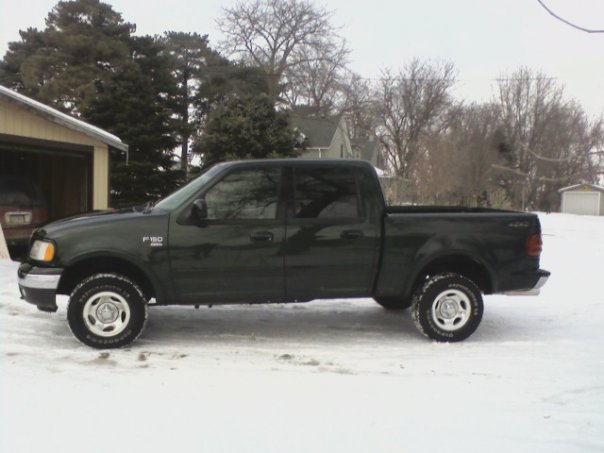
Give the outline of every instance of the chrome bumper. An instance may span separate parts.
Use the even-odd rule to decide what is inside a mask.
[[[28,274],[23,275],[25,276],[20,276],[18,280],[19,285],[24,288],[31,289],[49,289],[56,290],[58,287],[61,275]]]
[[[39,268],[27,263],[22,263],[18,271],[18,284],[22,299],[37,306],[37,308],[43,311],[53,312],[57,310],[56,301],[56,292],[58,288],[63,269],[59,268]]]
[[[531,289],[526,290],[510,291],[503,293],[504,295],[513,296],[536,296],[540,294],[540,289],[545,285],[551,275],[548,272],[547,275],[542,275],[538,280],[534,287]]]

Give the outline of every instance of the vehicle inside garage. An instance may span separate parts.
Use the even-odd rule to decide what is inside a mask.
[[[48,217],[50,221],[76,214],[86,212],[91,209],[91,161],[92,151],[61,150],[47,144],[29,145],[11,143],[5,139],[0,138],[0,166],[1,172],[0,177],[7,177],[16,178],[31,182],[39,189],[48,211]]]

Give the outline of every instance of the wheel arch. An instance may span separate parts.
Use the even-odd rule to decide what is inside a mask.
[[[473,281],[484,294],[491,294],[496,291],[494,274],[488,265],[481,259],[470,254],[464,253],[449,253],[433,256],[427,259],[419,266],[417,271],[411,276],[410,283],[406,291],[407,296],[410,297],[415,289],[427,278],[438,274],[447,272],[459,274]]]
[[[108,255],[88,255],[77,259],[65,267],[60,279],[57,293],[69,295],[78,284],[85,278],[95,274],[105,272],[121,274],[129,278],[139,285],[143,293],[146,300],[153,298],[159,303],[164,299],[164,295],[160,287],[150,273],[142,265],[122,256]]]

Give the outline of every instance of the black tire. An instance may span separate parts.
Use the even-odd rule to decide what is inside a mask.
[[[391,311],[399,311],[404,310],[412,306],[412,299],[407,299],[392,297],[381,297],[379,298],[374,298],[375,301],[385,309]]]
[[[413,318],[417,327],[423,334],[432,339],[441,342],[454,342],[461,341],[469,337],[477,328],[481,321],[483,313],[483,302],[480,289],[469,279],[461,275],[453,273],[445,273],[436,275],[425,282],[423,286],[417,289],[413,298]]]
[[[132,342],[141,334],[147,319],[147,304],[142,292],[136,283],[124,276],[112,273],[93,274],[75,287],[70,296],[67,312],[68,324],[74,336],[83,343],[94,348],[105,349],[122,347]]]

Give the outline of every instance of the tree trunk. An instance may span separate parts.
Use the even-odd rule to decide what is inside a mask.
[[[181,151],[181,169],[184,174],[185,181],[188,181],[188,147],[190,135],[189,130],[189,115],[188,108],[189,104],[188,91],[188,83],[189,75],[186,69],[183,72],[183,80],[182,80],[184,92],[182,110],[182,127],[181,136],[182,140]]]

